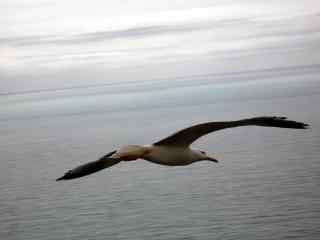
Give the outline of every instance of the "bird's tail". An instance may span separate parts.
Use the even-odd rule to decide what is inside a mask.
[[[284,117],[279,117],[274,116],[270,117],[259,117],[248,119],[241,120],[241,123],[244,125],[252,125],[270,127],[287,128],[298,129],[308,129],[310,126],[307,124],[290,120],[285,120],[288,118]]]

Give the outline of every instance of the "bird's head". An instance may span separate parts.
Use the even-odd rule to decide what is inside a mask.
[[[213,162],[218,163],[218,160],[212,157],[208,156],[206,152],[204,151],[202,151],[198,150],[197,152],[199,156],[200,160],[207,160]]]
[[[139,158],[143,158],[148,152],[148,148],[144,147],[145,146],[133,145],[127,145],[122,147],[114,153],[114,154],[110,157],[115,159],[130,160],[134,160]]]

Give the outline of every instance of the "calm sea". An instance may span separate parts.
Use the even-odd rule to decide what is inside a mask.
[[[0,184],[0,239],[42,240],[57,239],[221,239],[320,239],[320,88],[319,71],[308,74],[288,77],[269,75],[262,80],[215,82],[208,79],[182,80],[117,84],[84,88],[2,95],[0,99],[0,149],[1,153]],[[204,137],[195,143],[194,147],[207,151],[220,160],[219,164],[201,162],[183,167],[168,167],[156,165],[142,160],[120,164],[90,176],[73,181],[59,182],[54,181],[67,170],[80,164],[94,160],[124,144],[145,144],[154,142],[184,127],[205,121],[237,119],[262,115],[278,115],[312,124],[311,130],[291,130],[270,128],[248,127],[225,130]]]

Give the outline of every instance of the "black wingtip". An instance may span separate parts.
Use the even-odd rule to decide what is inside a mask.
[[[82,175],[77,174],[77,172],[73,170],[71,170],[67,171],[62,177],[56,179],[56,181],[67,180],[68,180],[80,177]]]
[[[294,126],[294,128],[301,129],[310,129],[311,128],[309,124],[304,123],[300,122],[296,122],[292,121]]]
[[[70,177],[70,172],[71,171],[67,172],[61,177],[56,179],[56,181],[66,180],[73,179],[71,178]]]
[[[266,116],[265,117],[261,117],[253,118],[253,119],[257,125],[261,126],[274,127],[284,128],[301,129],[309,129],[310,127],[310,125],[302,122],[293,121],[291,120],[287,120],[287,118],[282,116],[274,116],[270,117]]]
[[[109,158],[110,156],[116,152],[116,150],[114,150],[101,158],[97,160],[92,162],[86,163],[66,172],[62,177],[56,179],[56,181],[67,180],[69,180],[79,178],[96,172],[116,164],[120,162],[122,160]]]

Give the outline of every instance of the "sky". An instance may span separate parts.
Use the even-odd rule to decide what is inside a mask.
[[[191,79],[195,76],[214,76],[218,74],[229,74],[233,72],[252,71],[271,69],[295,69],[303,67],[320,69],[320,22],[320,2],[316,0],[239,0],[235,1],[221,0],[202,1],[198,0],[183,1],[164,0],[104,1],[92,0],[88,1],[70,0],[0,0],[0,94],[45,89],[55,89],[125,82],[185,78]]]

